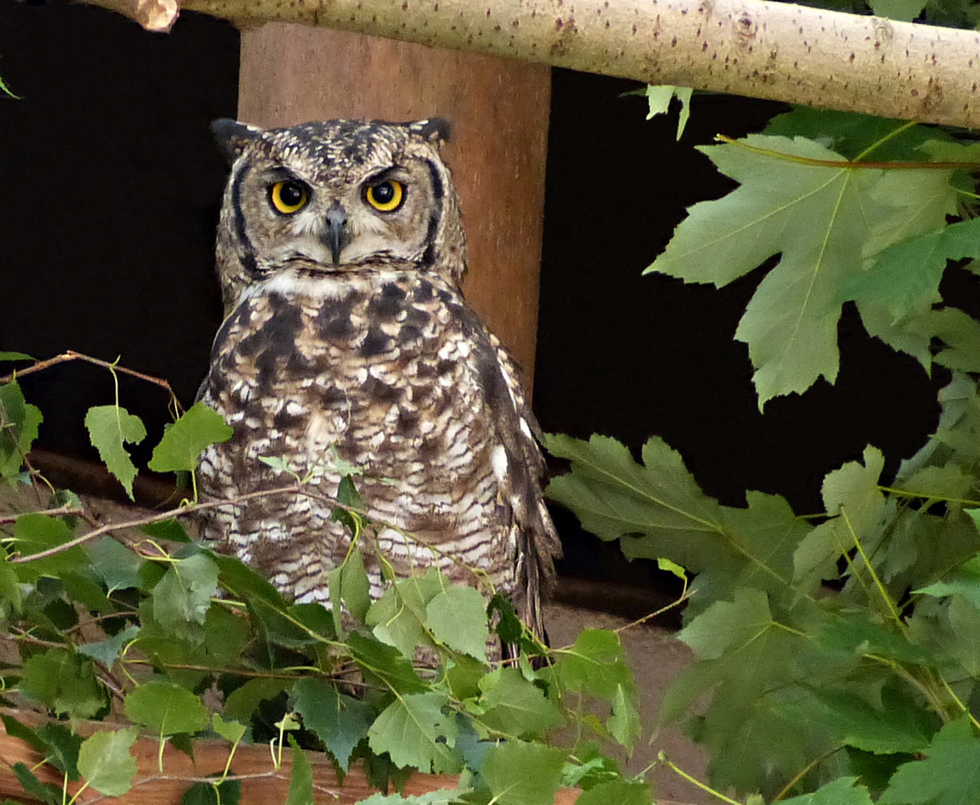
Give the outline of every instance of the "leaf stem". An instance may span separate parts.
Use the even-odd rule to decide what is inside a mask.
[[[667,757],[665,753],[661,751],[657,761],[662,763],[683,779],[716,798],[730,805],[741,805],[741,803],[722,794],[694,777],[680,768]]]
[[[927,685],[916,677],[899,663],[893,659],[873,654],[864,654],[867,659],[880,663],[888,667],[900,678],[906,682],[923,696],[943,722],[948,721],[948,716],[942,703],[934,691]]]
[[[878,485],[877,489],[882,492],[892,495],[940,502],[961,504],[967,506],[980,507],[980,501],[974,500],[949,497],[933,494],[928,494],[885,486]]]
[[[772,158],[816,167],[844,169],[911,170],[955,170],[976,171],[980,165],[974,162],[925,162],[905,161],[857,162],[850,160],[826,160],[789,154],[771,149],[751,145],[741,140],[737,140],[726,135],[719,134],[714,137],[716,141],[735,146],[754,153]]]
[[[786,784],[773,799],[772,802],[778,802],[788,795],[791,790],[814,768],[845,748],[845,745],[839,745],[816,758],[809,763]]]
[[[617,628],[613,630],[616,634],[632,629],[669,611],[681,605],[690,599],[697,591],[686,589],[680,597],[671,603],[666,605],[631,622]]]
[[[855,545],[860,554],[871,577],[880,595],[890,612],[892,618],[904,633],[905,625],[898,610],[873,567],[869,558],[847,514],[845,505],[841,505],[840,514],[852,536]]]
[[[862,161],[866,155],[872,152],[890,140],[917,125],[917,121],[907,121],[894,129],[889,133],[878,140],[852,159],[856,162]]]
[[[948,681],[940,673],[939,677],[940,681],[948,695],[950,696],[962,712],[966,714],[976,729],[980,731],[980,722],[954,691]]]

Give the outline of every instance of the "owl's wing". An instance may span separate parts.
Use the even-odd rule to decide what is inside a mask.
[[[500,497],[509,504],[517,546],[516,588],[513,597],[518,614],[539,638],[545,636],[540,601],[549,591],[555,579],[554,560],[561,555],[560,541],[543,499],[543,485],[546,479],[546,467],[538,441],[540,429],[523,392],[515,362],[500,341],[481,324],[474,314],[471,326],[479,327],[483,338],[473,340],[481,344],[476,356],[479,379],[488,408],[493,418],[495,435],[504,449],[507,460],[505,467],[498,477]]]

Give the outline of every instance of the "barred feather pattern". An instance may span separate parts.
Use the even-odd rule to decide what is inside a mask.
[[[510,356],[465,302],[459,285],[466,266],[465,238],[452,177],[437,151],[450,132],[447,122],[435,119],[403,123],[338,120],[268,130],[230,120],[216,121],[212,130],[231,164],[217,236],[216,259],[227,314],[213,345],[210,369],[198,395],[233,425],[233,438],[204,452],[198,473],[202,499],[221,500],[292,485],[291,473],[310,480],[302,494],[260,496],[201,512],[202,536],[220,550],[233,554],[266,576],[291,600],[329,602],[327,574],[346,558],[352,534],[331,516],[343,466],[357,468],[353,479],[372,525],[361,543],[374,597],[383,589],[383,559],[402,577],[435,565],[452,579],[509,595],[520,615],[538,635],[543,635],[540,603],[553,577],[559,542],[542,499],[543,460],[536,442],[537,429]],[[268,465],[263,458],[284,463],[289,473]]]
[[[202,457],[199,480],[204,498],[219,499],[291,484],[293,480],[263,463],[261,457],[288,457],[289,468],[302,477],[313,475],[308,488],[325,496],[269,496],[208,510],[201,534],[259,571],[294,600],[328,602],[326,574],[345,559],[352,534],[330,515],[340,479],[335,457],[359,469],[355,482],[375,531],[362,543],[374,598],[384,585],[376,552],[380,550],[401,576],[435,565],[451,579],[507,593],[531,628],[542,634],[540,600],[551,581],[558,540],[539,491],[544,465],[533,435],[537,430],[508,354],[465,305],[458,292],[435,274],[379,269],[340,281],[318,280],[331,293],[318,297],[289,292],[281,279],[243,299],[219,331],[201,398],[224,416],[235,432],[230,442],[212,446]]]

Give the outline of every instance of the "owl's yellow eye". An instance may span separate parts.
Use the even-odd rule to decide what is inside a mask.
[[[387,180],[378,184],[369,186],[366,191],[366,201],[379,212],[391,212],[399,208],[403,202],[405,193],[403,185],[399,181]]]
[[[277,182],[269,187],[269,198],[274,209],[281,214],[292,214],[300,210],[307,204],[309,197],[307,189],[303,184],[295,181],[286,180]]]

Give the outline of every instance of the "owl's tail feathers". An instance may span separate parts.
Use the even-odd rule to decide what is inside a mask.
[[[519,581],[517,600],[514,602],[518,615],[538,640],[547,645],[546,631],[544,626],[543,603],[549,598],[556,579],[554,562],[562,553],[559,537],[543,500],[537,499],[533,518],[521,531],[522,544],[518,559],[519,567],[518,577]]]

